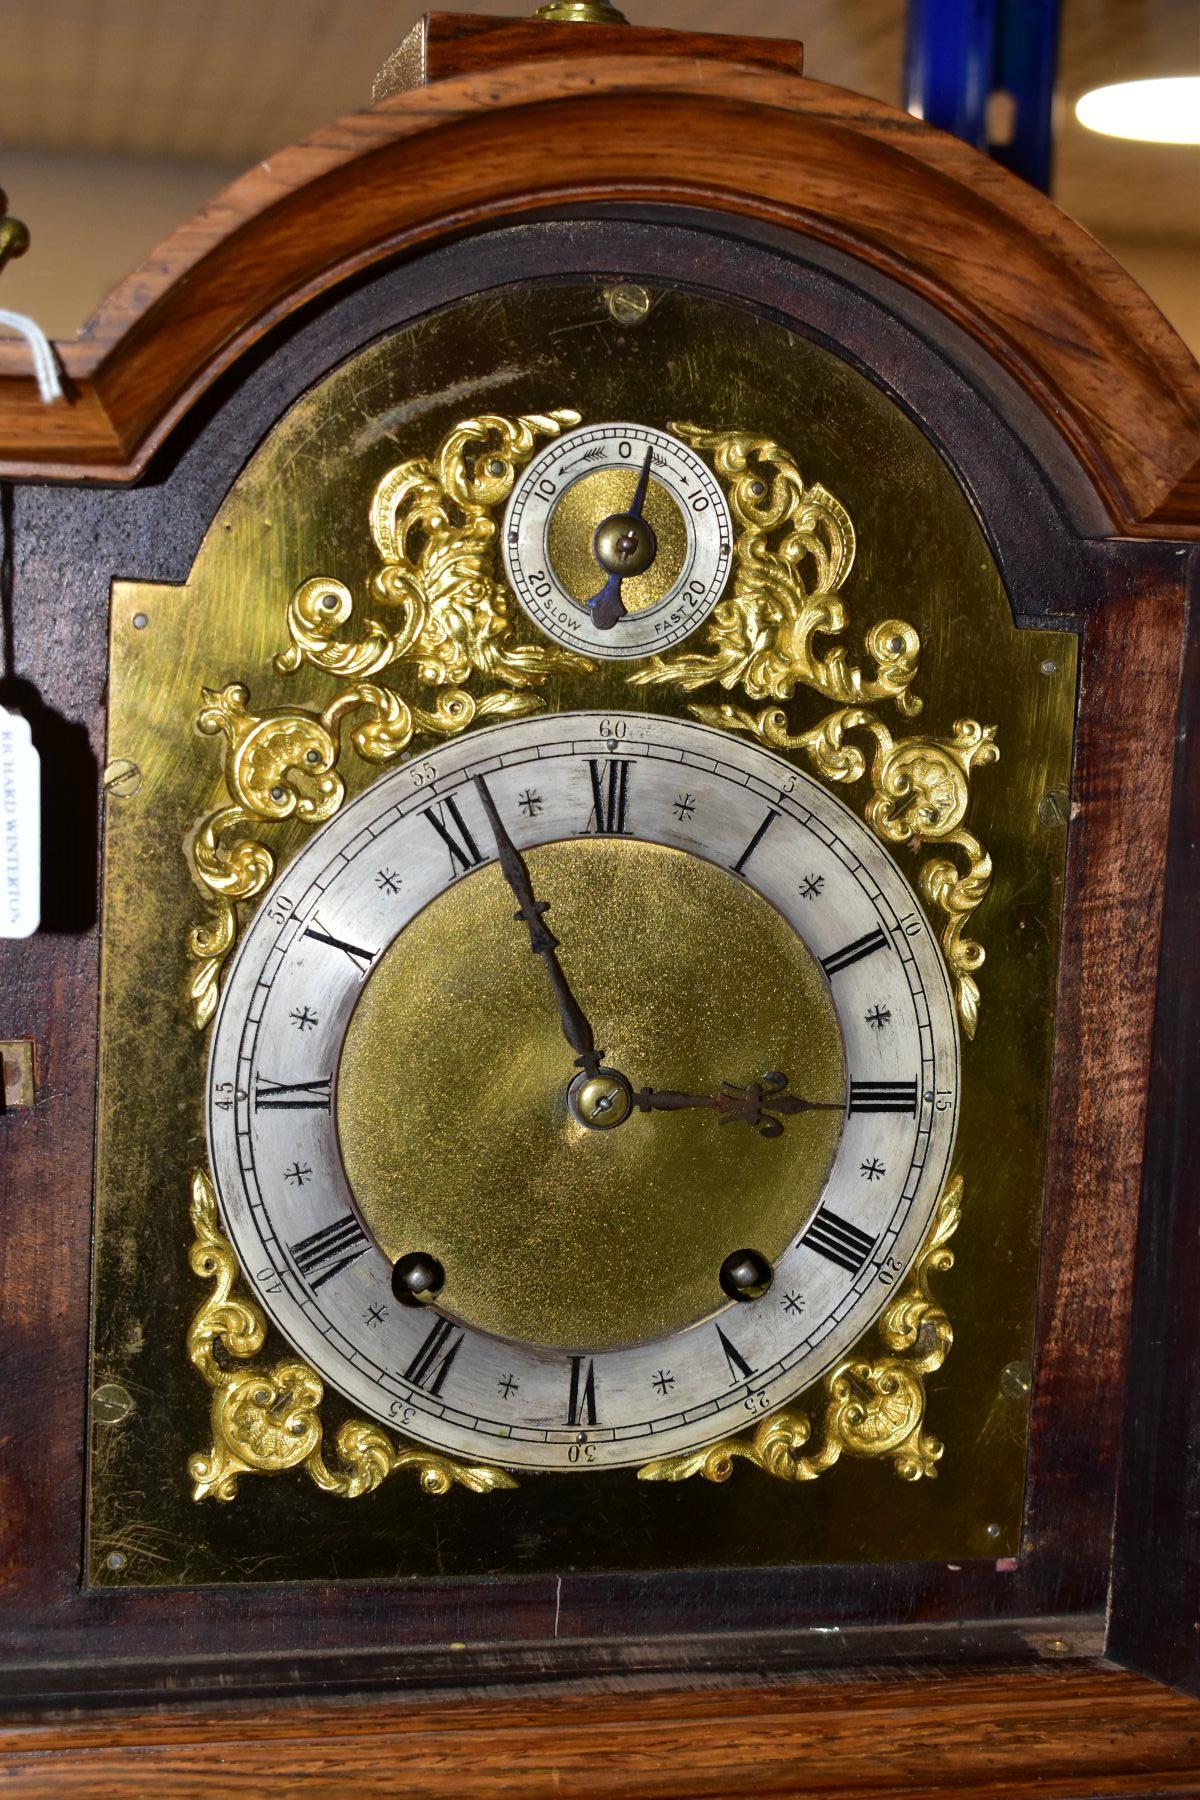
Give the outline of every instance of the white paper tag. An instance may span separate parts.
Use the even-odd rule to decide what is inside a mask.
[[[29,722],[20,715],[0,707],[0,937],[27,938],[38,928],[40,909],[40,759],[33,744]]]

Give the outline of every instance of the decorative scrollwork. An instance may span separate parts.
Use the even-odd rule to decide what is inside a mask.
[[[191,1456],[188,1466],[195,1499],[234,1500],[239,1478],[247,1474],[276,1474],[302,1465],[316,1486],[350,1499],[372,1491],[391,1473],[414,1469],[424,1493],[442,1496],[455,1484],[482,1493],[518,1485],[506,1471],[483,1464],[464,1464],[441,1454],[396,1443],[379,1426],[360,1419],[347,1420],[334,1435],[332,1467],[324,1455],[324,1431],[319,1411],[324,1395],[324,1384],[313,1369],[295,1356],[267,1366],[244,1367],[263,1350],[267,1330],[265,1314],[254,1300],[236,1290],[240,1272],[234,1249],[219,1227],[214,1189],[206,1173],[195,1169],[192,1176],[191,1219],[196,1235],[189,1254],[192,1272],[214,1285],[193,1318],[188,1334],[188,1356],[211,1390],[212,1450]]]
[[[509,496],[518,470],[532,457],[539,440],[578,422],[579,414],[566,410],[509,419],[490,414],[459,423],[446,435],[433,458],[410,459],[386,473],[375,488],[369,511],[370,532],[382,563],[370,581],[373,600],[400,614],[396,630],[369,616],[348,640],[339,635],[355,611],[350,589],[331,577],[317,576],[300,583],[287,607],[288,646],[274,658],[276,671],[288,675],[307,665],[350,685],[319,712],[297,706],[250,711],[250,690],[240,681],[205,693],[196,725],[202,734],[223,738],[226,800],[199,821],[188,846],[191,871],[210,902],[208,917],[189,934],[189,951],[196,964],[188,987],[194,1023],[205,1027],[216,1008],[222,969],[237,940],[238,905],[261,895],[276,874],[276,856],[260,835],[261,827],[294,819],[313,826],[335,815],[347,788],[339,769],[344,731],[357,756],[378,763],[403,755],[417,733],[445,737],[461,732],[478,719],[528,714],[544,704],[534,690],[555,674],[585,671],[593,665],[568,650],[516,642],[516,605],[499,574],[497,507]],[[412,666],[419,684],[436,692],[424,707],[372,678],[397,665]],[[501,685],[478,697],[464,685],[477,676]]]
[[[701,1451],[652,1461],[638,1470],[640,1480],[677,1482],[698,1474],[715,1483],[728,1480],[739,1457],[785,1481],[808,1481],[820,1477],[846,1455],[864,1458],[888,1458],[901,1479],[935,1478],[944,1447],[925,1427],[926,1399],[925,1378],[942,1366],[954,1340],[948,1315],[930,1293],[930,1276],[949,1272],[955,1260],[948,1244],[961,1219],[962,1177],[954,1177],[945,1190],[925,1242],[904,1284],[878,1321],[877,1330],[887,1354],[873,1358],[856,1355],[842,1360],[823,1379],[823,1398],[814,1448],[812,1420],[800,1411],[784,1410],[766,1417],[748,1436],[723,1440]]]
[[[705,723],[750,733],[772,749],[801,750],[826,780],[850,784],[868,774],[868,757],[846,734],[861,728],[875,735],[877,747],[869,766],[872,793],[866,817],[885,843],[918,847],[926,841],[955,847],[965,859],[965,869],[946,856],[933,857],[920,871],[919,887],[926,901],[944,916],[940,942],[955,986],[959,1016],[968,1038],[976,1034],[980,995],[975,975],[986,957],[982,945],[964,934],[965,923],[987,894],[993,865],[978,839],[964,828],[972,770],[998,760],[995,729],[970,719],[957,721],[950,739],[925,733],[896,739],[867,703],[890,701],[908,718],[917,715],[922,703],[911,690],[921,648],[916,630],[902,620],[886,619],[867,630],[864,647],[876,673],[850,663],[841,645],[819,654],[813,640],[845,631],[849,615],[837,593],[850,573],[855,551],[854,527],[843,506],[819,484],[807,488],[790,453],[768,439],[677,424],[671,428],[697,448],[709,450],[725,486],[737,534],[731,592],[714,609],[705,631],[712,650],[655,657],[628,678],[634,686],[670,685],[687,694],[714,683],[763,706],[693,703],[688,711]],[[800,685],[843,704],[811,729],[791,729],[786,707]]]
[[[463,683],[474,673],[520,689],[542,684],[551,674],[587,671],[589,661],[559,647],[515,643],[516,603],[499,574],[497,509],[508,499],[517,473],[534,453],[539,438],[552,437],[581,420],[578,412],[564,409],[512,419],[488,414],[459,423],[445,437],[434,457],[408,460],[386,473],[375,490],[369,513],[371,535],[382,563],[371,579],[371,597],[384,607],[399,609],[400,625],[392,632],[378,619],[368,619],[361,637],[343,642],[336,635],[352,613],[351,593],[341,582],[317,576],[299,586],[288,607],[289,647],[274,659],[279,672],[290,673],[306,662],[344,678],[375,675],[396,662],[414,663],[419,681],[432,687]]]
[[[855,531],[847,510],[820,483],[807,488],[792,456],[776,442],[739,432],[716,432],[677,422],[670,429],[697,449],[708,450],[725,485],[736,534],[731,592],[714,608],[706,630],[713,651],[652,657],[628,678],[633,686],[671,685],[686,693],[715,682],[728,690],[740,687],[751,700],[791,700],[799,683],[845,704],[892,698],[904,714],[916,714],[922,703],[908,690],[917,670],[919,639],[912,627],[900,620],[885,620],[868,632],[865,649],[877,668],[873,677],[849,662],[843,646],[818,654],[813,639],[845,631],[849,614],[837,594],[851,571],[856,549]]]

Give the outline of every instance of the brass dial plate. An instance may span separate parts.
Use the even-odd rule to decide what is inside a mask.
[[[969,500],[921,430],[855,367],[769,318],[684,288],[654,289],[648,316],[633,329],[611,319],[602,282],[583,279],[493,292],[428,315],[344,360],[273,427],[216,512],[185,586],[114,583],[108,757],[137,765],[137,792],[109,792],[106,819],[93,1382],[119,1381],[137,1401],[120,1425],[95,1424],[88,1579],[107,1585],[547,1570],[572,1566],[638,1568],[900,1557],[991,1557],[1016,1553],[1025,1465],[1025,1404],[1018,1378],[1031,1353],[1065,833],[1042,797],[1069,792],[1078,648],[1071,632],[1015,629],[1006,592]],[[188,1177],[202,1146],[206,1042],[189,1021],[185,943],[199,900],[179,848],[218,792],[212,746],[193,732],[202,689],[253,676],[255,706],[324,705],[329,689],[311,670],[285,679],[270,663],[287,642],[281,610],[297,579],[334,569],[364,602],[377,559],[360,521],[376,483],[401,454],[427,454],[466,413],[545,411],[566,404],[595,419],[734,421],[793,448],[807,476],[836,494],[859,528],[858,554],[845,594],[858,628],[899,615],[920,633],[922,718],[943,728],[966,713],[995,723],[1005,760],[979,784],[975,826],[996,867],[977,930],[987,947],[986,1004],[977,1039],[965,1049],[958,1161],[969,1202],[955,1242],[953,1356],[933,1395],[938,1433],[949,1446],[936,1480],[902,1487],[887,1470],[850,1465],[794,1490],[740,1472],[723,1488],[636,1485],[622,1472],[597,1477],[603,1499],[581,1509],[577,1482],[539,1479],[512,1493],[423,1505],[403,1479],[341,1513],[297,1476],[245,1482],[246,1503],[194,1505],[185,1467],[204,1428],[209,1400],[179,1349],[199,1288],[186,1262]],[[694,695],[629,688],[626,667],[555,682],[552,707],[638,707],[685,718]],[[274,838],[283,868],[308,836],[292,822]],[[361,764],[347,773],[353,794],[376,772]],[[332,1401],[331,1431],[346,1411]]]

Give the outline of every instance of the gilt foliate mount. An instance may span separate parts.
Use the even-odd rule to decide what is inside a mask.
[[[433,457],[406,460],[381,478],[370,503],[370,531],[379,560],[363,610],[342,581],[319,575],[299,584],[286,608],[287,643],[273,660],[280,676],[307,666],[331,680],[326,706],[253,709],[248,683],[205,692],[198,730],[223,739],[225,800],[199,821],[188,848],[191,869],[210,906],[190,934],[192,1017],[199,1028],[211,1021],[243,908],[264,893],[277,871],[272,829],[289,820],[316,827],[335,816],[346,798],[345,743],[361,761],[380,765],[404,756],[418,738],[452,738],[476,723],[540,712],[553,678],[588,675],[595,664],[563,647],[521,641],[529,630],[503,575],[498,514],[537,448],[580,422],[573,410],[465,420],[445,436]],[[972,769],[997,759],[993,728],[960,719],[949,737],[894,734],[877,709],[891,704],[904,719],[917,716],[918,634],[901,620],[883,620],[865,634],[870,670],[853,663],[840,643],[819,652],[813,640],[838,638],[850,623],[840,591],[855,559],[855,529],[846,511],[820,484],[806,488],[792,456],[768,439],[677,424],[671,431],[713,460],[734,523],[733,576],[703,628],[703,649],[648,657],[626,678],[632,687],[670,687],[678,696],[723,689],[739,701],[687,700],[692,716],[804,758],[827,783],[851,787],[868,778],[865,819],[884,844],[955,848],[966,868],[942,853],[920,867],[919,889],[936,918],[964,1033],[976,1032],[983,949],[963,929],[990,885],[991,860],[966,825]],[[319,1410],[324,1386],[315,1371],[295,1357],[267,1367],[256,1360],[266,1338],[265,1314],[237,1285],[237,1256],[220,1231],[209,1178],[193,1176],[193,1270],[216,1284],[193,1321],[188,1353],[212,1390],[213,1449],[191,1461],[196,1498],[232,1499],[240,1475],[303,1467],[322,1489],[353,1498],[398,1469],[416,1469],[424,1492],[443,1493],[458,1482],[476,1493],[514,1484],[506,1472],[393,1441],[379,1426],[353,1419],[338,1430],[327,1462]],[[794,1407],[770,1415],[749,1434],[640,1468],[643,1480],[726,1479],[739,1456],[786,1480],[812,1480],[844,1455],[886,1457],[905,1480],[934,1475],[942,1446],[925,1430],[925,1376],[941,1365],[953,1339],[948,1320],[929,1292],[928,1275],[953,1263],[945,1244],[960,1217],[961,1181],[948,1185],[925,1243],[878,1325],[885,1353],[844,1357],[823,1378],[814,1420]],[[799,689],[837,704],[813,724],[794,717]]]
[[[188,1357],[211,1391],[211,1449],[193,1454],[188,1465],[195,1500],[233,1501],[243,1476],[303,1469],[320,1490],[351,1500],[373,1491],[393,1473],[412,1471],[425,1495],[441,1497],[458,1485],[478,1495],[518,1486],[510,1472],[492,1465],[464,1461],[394,1438],[373,1422],[350,1417],[333,1434],[331,1459],[320,1411],[325,1386],[313,1367],[293,1355],[269,1364],[257,1360],[267,1340],[266,1313],[241,1282],[237,1255],[220,1228],[213,1185],[203,1169],[192,1174],[190,1267],[212,1286],[188,1328]],[[824,1377],[812,1414],[791,1406],[763,1418],[752,1431],[685,1455],[652,1460],[636,1472],[644,1482],[678,1482],[698,1473],[711,1483],[728,1481],[738,1458],[788,1483],[812,1481],[832,1468],[844,1456],[889,1460],[897,1475],[909,1482],[936,1475],[944,1445],[926,1428],[926,1377],[941,1367],[954,1341],[950,1319],[929,1288],[930,1275],[949,1272],[955,1259],[947,1245],[961,1218],[962,1179],[956,1176],[947,1186],[922,1250],[876,1326],[882,1348],[842,1358]]]

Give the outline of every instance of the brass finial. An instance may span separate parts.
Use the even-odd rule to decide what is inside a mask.
[[[549,22],[564,23],[590,23],[612,25],[627,25],[630,21],[608,0],[549,0],[537,9],[533,17]]]
[[[24,255],[29,248],[30,236],[27,228],[21,220],[4,214],[0,219],[0,270],[9,261]],[[0,213],[2,213],[3,197],[0,195]]]

